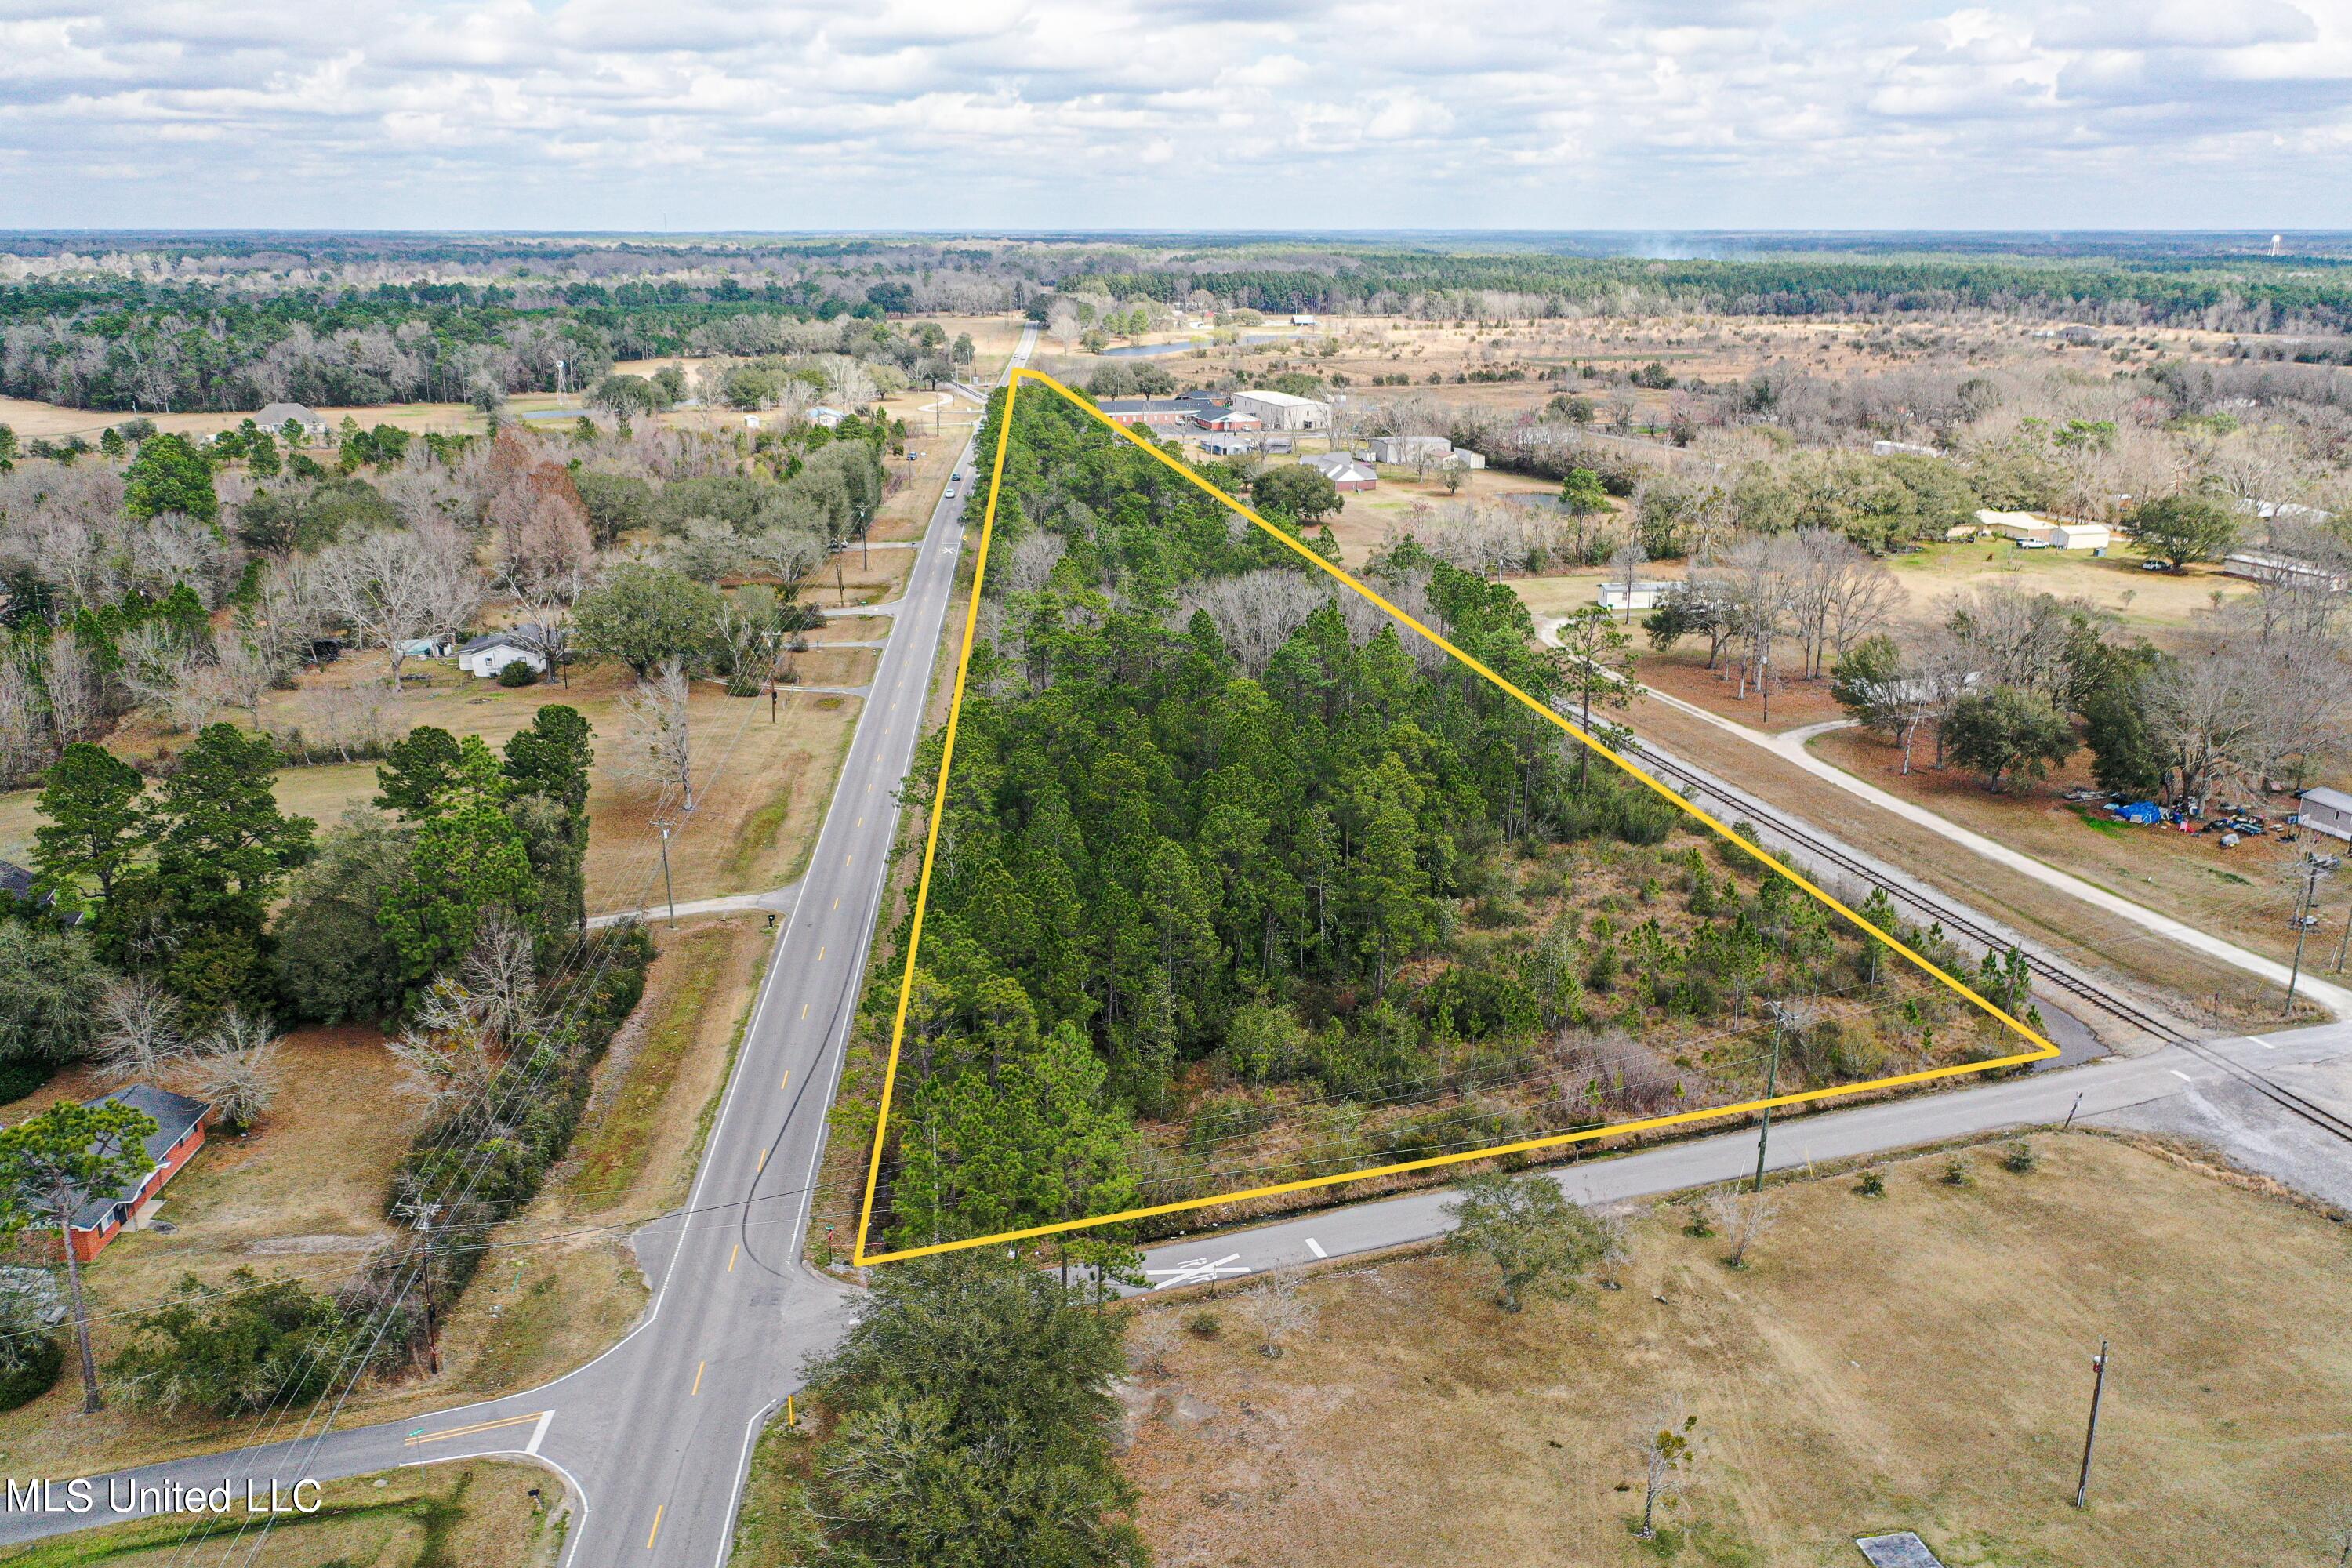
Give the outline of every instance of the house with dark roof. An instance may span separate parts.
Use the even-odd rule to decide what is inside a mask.
[[[477,678],[494,679],[510,663],[523,662],[542,674],[549,668],[545,651],[546,633],[536,624],[526,624],[471,638],[457,649],[457,663]]]
[[[84,1263],[93,1259],[124,1228],[138,1226],[155,1206],[160,1192],[205,1142],[205,1120],[211,1108],[205,1102],[144,1084],[133,1084],[86,1103],[89,1108],[109,1103],[125,1104],[154,1119],[158,1129],[143,1141],[150,1169],[120,1197],[92,1196],[77,1209],[68,1226],[75,1257]]]

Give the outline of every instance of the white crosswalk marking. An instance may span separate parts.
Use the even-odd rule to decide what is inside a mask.
[[[1227,1276],[1246,1275],[1251,1269],[1237,1263],[1239,1256],[1236,1252],[1213,1261],[1205,1258],[1185,1260],[1174,1268],[1145,1270],[1147,1276],[1167,1276],[1150,1287],[1155,1290],[1179,1286],[1212,1282]]]

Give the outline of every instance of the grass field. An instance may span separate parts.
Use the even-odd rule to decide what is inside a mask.
[[[542,1568],[557,1561],[565,1535],[565,1489],[555,1474],[528,1464],[478,1461],[334,1482],[325,1488],[316,1514],[279,1516],[265,1538],[255,1527],[237,1536],[242,1516],[203,1521],[193,1539],[189,1516],[165,1517],[61,1537],[0,1553],[0,1563],[17,1568],[160,1568],[191,1559],[223,1560],[224,1552],[253,1568]],[[528,1495],[534,1487],[542,1494],[537,1503]]]
[[[1491,1268],[1438,1257],[1324,1274],[1307,1286],[1321,1322],[1277,1360],[1260,1355],[1233,1291],[1145,1309],[1185,1321],[1211,1313],[1217,1337],[1181,1333],[1126,1464],[1145,1496],[1142,1519],[1162,1568],[1351,1568],[1369,1563],[1842,1565],[1856,1562],[1853,1536],[1914,1528],[1951,1564],[2156,1568],[2333,1562],[2320,1548],[2352,1465],[2352,1343],[2339,1330],[2352,1310],[2352,1274],[2341,1229],[2281,1199],[2104,1137],[2042,1135],[2033,1172],[2005,1170],[1995,1147],[1960,1155],[1969,1185],[1946,1185],[1944,1154],[1885,1165],[1884,1198],[1860,1197],[1851,1174],[1787,1187],[1780,1217],[1737,1273],[1722,1265],[1723,1240],[1685,1236],[1682,1214],[1664,1207],[1636,1219],[1618,1289],[1507,1317],[1493,1306]],[[1630,1439],[1663,1399],[1696,1414],[1700,1457],[1667,1539],[1645,1545],[1630,1533],[1642,1499]],[[2105,1336],[2116,1352],[2090,1510],[2070,1507],[2094,1351]]]
[[[822,709],[814,696],[785,693],[772,724],[763,699],[729,699],[714,682],[695,684],[689,717],[704,797],[670,843],[672,875],[679,900],[772,889],[796,875],[855,727],[858,700]],[[463,675],[444,665],[434,668],[431,685],[410,684],[385,721],[394,731],[428,723],[485,739],[495,750],[547,702],[578,708],[595,728],[600,762],[592,773],[588,901],[591,911],[642,907],[659,892],[658,836],[648,826],[656,798],[649,786],[616,778],[607,765],[623,732],[618,700],[631,682],[625,668],[600,665],[575,671],[570,684],[511,689]],[[374,763],[284,768],[276,781],[280,807],[328,825],[376,793]],[[816,649],[796,657],[804,684],[849,685],[871,680],[875,649]],[[0,858],[26,862],[38,819],[34,790],[0,795]],[[303,690],[272,694],[270,701],[296,713],[306,691],[370,679],[379,655],[356,655],[303,679]],[[138,756],[186,742],[133,723],[110,743],[120,753]],[[887,634],[887,625],[864,617],[848,624],[873,626]]]

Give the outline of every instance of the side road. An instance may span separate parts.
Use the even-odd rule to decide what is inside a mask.
[[[2230,1097],[2242,1083],[2216,1057],[2321,1098],[2352,1093],[2352,1025],[2338,1023],[2275,1035],[2221,1039],[1990,1083],[1976,1088],[1776,1120],[1768,1148],[1767,1171],[1786,1171],[2021,1127],[2098,1120],[2136,1126],[2160,1125],[2179,1119],[2151,1112],[2208,1109]],[[1216,1231],[1153,1247],[1145,1255],[1143,1291],[1234,1280],[1272,1270],[1434,1240],[1452,1228],[1444,1209],[1452,1194],[1441,1188],[1346,1206],[1250,1228]],[[1755,1172],[1758,1133],[1750,1127],[1622,1155],[1595,1157],[1549,1173],[1569,1196],[1580,1205],[1603,1205],[1740,1180]],[[2310,1177],[2312,1162],[2284,1159],[2280,1145],[2301,1138],[2324,1148],[2338,1180],[2315,1194],[2352,1208],[2352,1144],[2304,1126],[2264,1101],[2261,1114],[2250,1113],[2242,1135],[2221,1140],[2233,1158],[2284,1180]]]
[[[529,1458],[562,1474],[574,1500],[564,1564],[712,1568],[726,1562],[750,1447],[770,1415],[801,1383],[801,1367],[839,1341],[856,1293],[801,1263],[801,1243],[830,1107],[886,886],[902,781],[913,758],[961,552],[963,500],[942,496],[931,520],[803,879],[763,981],[694,1187],[683,1210],[640,1228],[631,1240],[656,1290],[644,1321],[600,1357],[542,1387],[407,1421],[333,1431],[327,1411],[256,1433],[251,1447],[97,1478],[100,1507],[85,1513],[51,1512],[11,1496],[0,1514],[0,1544],[165,1511],[144,1489],[121,1511],[105,1507],[110,1479],[140,1486],[230,1487],[236,1498],[296,1484],[494,1454]],[[249,1560],[260,1548],[256,1521],[222,1560]],[[1032,330],[1013,356],[1019,364],[1034,343]]]

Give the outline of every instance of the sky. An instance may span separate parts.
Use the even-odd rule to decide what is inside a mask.
[[[1958,8],[1907,0],[852,0],[841,5],[696,0],[471,0],[321,5],[314,0],[0,0],[0,227],[284,227],[672,231],[1100,229],[2352,228],[2352,0],[2011,0]]]

